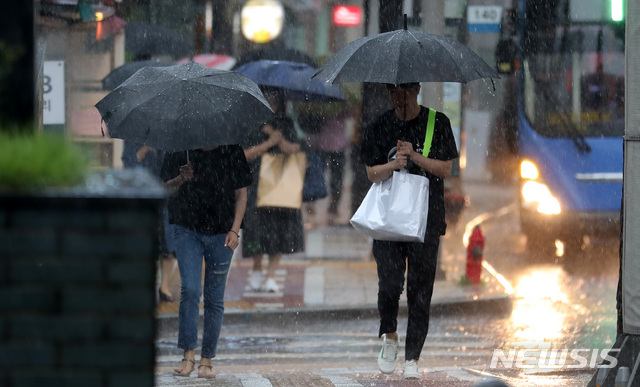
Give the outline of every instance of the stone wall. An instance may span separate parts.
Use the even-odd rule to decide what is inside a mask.
[[[154,377],[156,324],[154,315],[157,244],[157,225],[162,199],[157,191],[152,195],[118,197],[70,195],[18,196],[0,194],[0,386],[154,386]]]

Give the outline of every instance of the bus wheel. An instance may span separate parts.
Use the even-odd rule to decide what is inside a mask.
[[[575,234],[567,237],[563,239],[564,249],[564,258],[568,261],[572,261],[578,259],[582,256],[584,238],[582,234]]]
[[[555,257],[556,246],[555,245],[555,238],[552,237],[543,233],[526,233],[527,241],[527,250],[529,253],[536,254],[542,257],[552,256]]]

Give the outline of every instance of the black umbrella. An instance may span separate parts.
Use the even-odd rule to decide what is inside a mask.
[[[313,67],[317,66],[316,61],[304,52],[295,49],[270,45],[265,47],[249,51],[240,56],[237,60],[234,69],[250,62],[261,60],[292,61],[290,62],[304,63]]]
[[[365,82],[399,84],[421,82],[458,82],[463,83],[482,78],[500,78],[497,72],[475,53],[460,42],[440,36],[406,29],[406,17],[404,29],[368,36],[351,42],[331,57],[316,73],[314,77],[333,83],[338,82]]]
[[[137,71],[145,67],[164,67],[172,65],[172,63],[150,60],[140,61],[129,62],[112,70],[102,81],[103,86],[103,90],[107,90],[109,91],[113,90],[130,77]]]
[[[136,22],[126,23],[125,30],[125,50],[133,53],[137,56],[141,57],[157,55],[168,55],[177,58],[187,56],[192,54],[194,50],[194,43],[191,39],[177,31],[171,29],[161,25],[156,25]]]
[[[214,69],[193,62],[165,67],[144,67],[96,104],[111,137],[128,140],[170,152],[174,152],[213,146],[241,143],[247,135],[273,114],[258,85],[240,73]]]

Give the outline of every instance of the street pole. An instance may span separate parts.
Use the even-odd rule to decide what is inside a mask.
[[[444,6],[444,0],[421,0],[421,31],[428,33],[443,36],[444,34],[445,21]],[[427,83],[423,83],[421,89],[422,101],[422,105],[432,108],[438,111],[443,111],[444,104],[443,101],[443,83],[439,82],[431,82]]]
[[[35,46],[35,28],[34,24],[35,6],[34,1],[15,1],[6,3],[0,17],[0,73],[0,130],[6,130],[10,128],[27,131],[32,131],[37,107],[36,101]]]
[[[638,199],[640,192],[640,115],[634,108],[640,104],[640,56],[637,51],[640,46],[640,3],[633,1],[627,1],[625,15],[626,22],[625,50],[625,134],[623,139],[624,155],[623,192],[621,214],[620,272],[617,300],[619,334],[612,348],[619,352],[611,354],[616,358],[615,368],[597,370],[588,386],[595,387],[599,381],[602,387],[614,386],[618,370],[622,367],[627,367],[631,370],[630,379],[626,385],[636,386],[640,381],[640,283],[639,279],[640,267],[640,207]]]

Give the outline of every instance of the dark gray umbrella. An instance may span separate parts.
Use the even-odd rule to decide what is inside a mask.
[[[194,62],[189,62],[179,65],[164,67],[144,67],[96,104],[111,137],[125,139],[166,151],[171,152],[181,151],[205,147],[241,143],[251,131],[255,131],[259,124],[267,120],[273,113],[258,86],[252,81],[240,73],[214,69]]]
[[[316,73],[314,77],[333,83],[340,82],[364,82],[397,84],[421,82],[458,82],[463,83],[482,78],[500,78],[497,72],[475,53],[460,42],[440,36],[407,29],[405,19],[405,29],[368,36],[351,42],[331,57]]]
[[[194,48],[194,43],[191,39],[177,31],[171,29],[164,26],[137,22],[131,22],[126,24],[125,29],[125,50],[133,53],[138,57],[147,57],[157,55],[169,55],[178,58],[193,54]]]
[[[172,63],[152,60],[147,60],[145,61],[139,61],[129,62],[112,70],[102,81],[103,86],[103,90],[107,90],[109,91],[113,90],[130,77],[137,71],[145,67],[164,67],[172,65]]]

